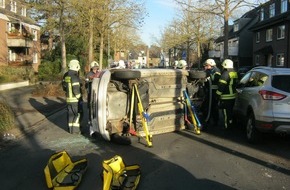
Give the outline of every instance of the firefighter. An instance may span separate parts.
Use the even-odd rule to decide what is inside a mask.
[[[93,60],[90,64],[90,73],[89,71],[86,75],[86,80],[85,78],[86,84],[85,82],[85,87],[87,91],[87,103],[89,114],[89,119],[88,124],[90,128],[91,126],[91,104],[91,92],[92,82],[94,78],[99,78],[100,75],[99,66],[98,62],[94,61]]]
[[[69,68],[68,72],[65,73],[63,77],[62,86],[63,84],[63,90],[64,90],[66,94],[67,110],[68,130],[71,134],[72,134],[76,133],[77,134],[81,133],[80,122],[81,113],[82,109],[82,100],[81,81],[79,77],[79,75],[80,65],[78,60],[70,60],[68,68]]]
[[[218,86],[218,82],[221,76],[221,74],[220,69],[216,67],[216,64],[214,60],[212,59],[207,59],[204,64],[204,68],[206,73],[207,80],[206,85],[206,91],[205,106],[204,110],[208,116],[206,120],[207,120],[208,123],[210,120],[211,119],[215,126],[216,124],[217,126],[219,119],[219,115],[218,102],[216,93]]]
[[[224,120],[224,125],[225,129],[232,126],[233,122],[233,107],[235,102],[236,94],[237,96],[236,88],[238,80],[238,75],[233,66],[233,61],[229,59],[225,59],[222,64],[223,70],[220,78],[218,84],[218,88],[216,92],[219,98],[219,107],[222,111]]]

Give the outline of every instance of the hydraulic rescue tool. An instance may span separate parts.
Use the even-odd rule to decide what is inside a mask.
[[[193,104],[192,104],[190,99],[185,89],[183,92],[185,100],[186,107],[185,108],[185,114],[187,114],[189,113],[193,126],[193,129],[194,133],[199,134],[200,134],[200,132],[201,126],[202,126],[200,121],[198,117]],[[188,119],[187,118],[186,116],[186,122],[190,123]],[[188,109],[188,113],[187,112]],[[190,126],[192,126],[191,124]]]
[[[144,133],[145,133],[145,139],[149,148],[153,146],[152,141],[152,134],[149,133],[149,131],[147,123],[150,119],[148,114],[144,111],[143,107],[139,93],[137,86],[137,84],[133,84],[132,92],[131,97],[130,117],[129,126],[130,124],[130,134],[138,136],[138,138],[142,137],[142,135],[140,135],[138,131],[136,131],[132,128],[133,110],[134,112],[135,103],[135,99],[137,98],[136,102],[137,104],[138,112],[140,116]],[[136,93],[136,98],[135,96]]]

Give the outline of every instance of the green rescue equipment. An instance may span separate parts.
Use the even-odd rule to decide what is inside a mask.
[[[80,183],[83,175],[86,172],[87,168],[87,159],[82,159],[75,162],[72,162],[71,158],[70,157],[66,151],[63,151],[56,153],[51,156],[44,170],[45,177],[47,186],[48,188],[52,188],[55,190],[72,190],[76,188]]]
[[[139,183],[141,175],[141,173],[139,165],[130,165],[126,166],[121,157],[117,155],[116,154],[113,158],[106,160],[104,160],[102,164],[103,166],[103,174],[102,172],[103,180],[103,190],[135,190],[137,187]]]

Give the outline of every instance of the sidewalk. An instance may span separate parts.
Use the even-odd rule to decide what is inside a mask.
[[[32,93],[37,86],[34,85],[30,86],[22,87],[1,91],[0,94],[0,100],[8,103],[14,112],[16,117],[16,127],[8,132],[13,135],[17,138],[22,136],[23,134],[27,134],[33,132],[33,126],[47,117],[60,110],[65,108],[66,103],[64,97],[44,97],[34,96]]]

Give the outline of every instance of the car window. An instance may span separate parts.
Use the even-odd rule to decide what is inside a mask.
[[[268,78],[269,77],[265,74],[260,72],[256,72],[255,71],[251,72],[253,74],[251,74],[249,79],[246,85],[246,87],[251,87],[262,86],[264,83]]]
[[[275,75],[274,77],[273,75],[272,81],[272,85],[273,87],[286,92],[290,93],[290,82],[289,84],[290,79],[290,75]]]
[[[242,86],[245,86],[249,80],[251,73],[247,73],[247,74],[243,76],[244,77],[240,80],[239,84]]]

